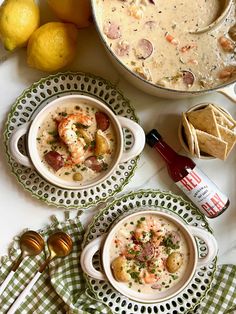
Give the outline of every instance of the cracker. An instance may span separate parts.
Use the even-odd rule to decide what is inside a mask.
[[[224,160],[226,159],[227,149],[228,143],[219,138],[216,137],[203,131],[197,129],[196,132],[198,143],[200,150],[201,151],[206,153],[217,158]]]
[[[230,152],[233,148],[236,142],[236,134],[232,131],[222,126],[219,126],[219,130],[221,135],[221,139],[228,143],[226,156],[227,158]]]
[[[185,113],[182,113],[182,121],[184,129],[184,130],[186,137],[189,150],[192,155],[194,155],[194,137],[191,131],[191,129],[190,125],[188,121]]]
[[[236,121],[227,113],[219,107],[216,106],[212,104],[209,104],[208,107],[212,109],[214,112],[216,119],[218,125],[221,125],[230,129],[234,129],[236,126]]]
[[[192,136],[193,134],[194,142],[194,151],[197,157],[199,158],[201,157],[200,155],[200,151],[198,143],[198,141],[195,128],[193,126],[190,122],[189,124],[191,129]]]
[[[207,106],[203,109],[198,110],[189,112],[187,112],[187,117],[189,121],[195,128],[213,135],[217,137],[220,137],[220,135],[215,115],[213,109]]]

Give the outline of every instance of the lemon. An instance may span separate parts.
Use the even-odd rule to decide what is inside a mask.
[[[47,0],[49,5],[57,16],[59,18],[63,20],[64,21],[73,23],[77,25],[77,27],[82,28],[89,26],[91,22],[91,12],[90,1],[88,0]]]
[[[44,71],[55,71],[62,68],[67,65],[72,61],[76,54],[77,40],[78,31],[75,25],[73,24],[57,22],[50,22],[42,26],[35,31],[30,38],[27,49],[27,61],[30,66],[37,69]]]
[[[6,49],[11,51],[16,48],[21,47],[26,45],[29,38],[34,31],[38,28],[39,24],[40,16],[38,7],[33,0],[5,0],[0,7],[0,37]]]

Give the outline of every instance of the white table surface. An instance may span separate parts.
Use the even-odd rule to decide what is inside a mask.
[[[78,54],[76,60],[68,69],[89,72],[103,77],[114,83],[118,83],[118,86],[131,101],[141,121],[141,124],[146,132],[153,128],[157,128],[163,136],[167,143],[171,145],[175,150],[180,150],[180,145],[177,136],[177,130],[181,112],[186,110],[194,104],[207,101],[214,102],[226,108],[236,118],[236,105],[218,93],[187,100],[167,100],[150,96],[138,90],[132,86],[120,76],[107,57],[93,26],[88,29],[79,32]],[[1,135],[0,167],[0,256],[6,254],[8,245],[16,234],[25,228],[39,229],[49,223],[51,215],[57,215],[59,219],[63,217],[63,210],[48,205],[32,197],[29,192],[25,191],[12,174],[6,161],[3,143],[3,139]],[[219,217],[209,221],[219,245],[219,263],[231,263],[236,264],[236,178],[235,174],[236,166],[236,147],[226,161],[214,160],[195,160],[200,168],[229,196],[231,204],[225,213]],[[2,135],[7,115],[16,98],[28,87],[34,82],[48,74],[29,68],[26,63],[26,52],[24,48],[8,56],[7,60],[0,64],[0,126]],[[168,176],[164,163],[151,148],[146,147],[141,157],[135,174],[131,181],[125,188],[122,193],[141,188],[157,188],[165,190],[170,190],[176,193],[181,193]],[[81,217],[85,223],[95,212],[91,211]],[[5,50],[0,45],[0,58],[6,54]],[[44,16],[43,21],[47,21],[50,16]],[[46,4],[42,2],[45,8]]]

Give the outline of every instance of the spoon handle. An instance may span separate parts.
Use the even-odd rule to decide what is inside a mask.
[[[20,305],[24,300],[30,291],[41,275],[42,273],[38,271],[34,276],[26,287],[21,293],[13,304],[8,311],[7,314],[14,314],[16,310],[17,310]]]
[[[0,287],[0,295],[1,295],[10,281],[15,273],[14,271],[10,271],[9,273],[3,282]]]

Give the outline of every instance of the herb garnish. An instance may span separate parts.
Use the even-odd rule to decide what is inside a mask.
[[[106,163],[102,163],[102,170],[104,171],[108,169],[108,164]]]
[[[90,126],[87,126],[77,122],[76,124],[75,122],[76,127],[79,128],[86,129]]]
[[[171,276],[173,279],[174,280],[178,279],[178,276],[174,275],[171,274]]]
[[[90,144],[92,148],[94,148],[96,144],[95,140],[91,141],[91,142]]]
[[[132,272],[131,271],[130,275],[132,279],[134,279],[135,282],[140,282],[139,277],[139,272],[134,272],[136,271]]]
[[[68,116],[67,115],[67,113],[65,112],[61,112],[58,114],[64,117]]]
[[[178,243],[173,243],[173,241],[171,237],[172,236],[166,236],[168,237],[164,238],[163,242],[164,246],[166,246],[168,248],[175,249],[179,249],[179,247],[180,247],[178,242],[180,241],[176,242]]]
[[[141,252],[140,251],[136,251],[132,249],[128,250],[128,253],[132,255],[136,255],[134,256],[139,255],[140,255]]]
[[[49,131],[48,134],[54,136],[52,137],[57,138],[59,135],[57,130],[52,130],[54,131]]]

